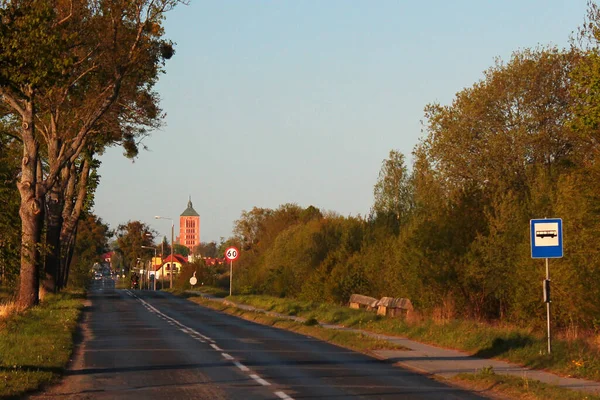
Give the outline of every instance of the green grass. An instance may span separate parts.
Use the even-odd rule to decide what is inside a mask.
[[[323,328],[315,324],[317,321],[309,320],[305,323],[296,322],[290,319],[270,316],[260,312],[247,311],[225,304],[216,302],[200,297],[191,297],[190,300],[198,304],[262,324],[288,330],[330,342],[349,349],[365,352],[372,350],[385,349],[404,349],[404,347],[359,333],[348,331],[342,331]]]
[[[57,295],[48,295],[42,304],[19,314],[12,315],[0,322],[0,398],[17,398],[25,393],[36,389],[45,384],[53,382],[58,378],[68,364],[73,348],[73,336],[83,304],[84,293],[65,293]]]
[[[483,370],[476,374],[460,374],[452,378],[451,381],[465,387],[482,392],[492,392],[501,394],[510,398],[532,400],[580,400],[584,399],[593,400],[600,400],[600,396],[595,395],[550,385],[537,381],[528,379],[526,376],[521,377],[495,374],[491,367]]]
[[[202,286],[195,287],[195,288],[191,290],[195,290],[205,294],[212,295],[218,297],[225,297],[229,295],[229,291],[226,289],[215,287],[202,285]]]
[[[544,369],[562,375],[600,381],[600,350],[584,340],[563,340],[553,339],[552,355],[547,355],[547,339],[544,331],[536,332],[532,330],[510,326],[497,326],[473,321],[455,320],[443,323],[427,319],[408,322],[402,319],[377,316],[374,312],[351,309],[346,307],[280,298],[252,295],[254,296],[233,296],[229,298],[233,302],[251,305],[255,307],[284,314],[316,319],[320,322],[332,323],[379,333],[402,336],[443,347],[458,349],[483,358],[497,358],[536,369]]]

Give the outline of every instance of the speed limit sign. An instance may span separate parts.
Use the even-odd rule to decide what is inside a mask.
[[[233,247],[229,247],[231,248],[227,248],[225,252],[225,256],[228,260],[232,261],[236,260],[239,256],[239,252],[237,248]]]

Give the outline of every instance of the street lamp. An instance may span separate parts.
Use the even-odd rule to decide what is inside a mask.
[[[154,251],[154,257],[152,261],[152,266],[154,271],[154,261],[156,258],[156,247],[146,246],[141,246],[141,248],[148,249],[153,249]],[[154,279],[154,286],[153,290],[156,290],[156,279]],[[149,279],[149,276],[148,277]]]
[[[174,254],[174,221],[172,218],[160,216],[155,216],[155,219],[163,219],[170,220],[172,224],[171,229],[171,253],[170,274],[170,288],[174,287],[173,286],[173,276]]]

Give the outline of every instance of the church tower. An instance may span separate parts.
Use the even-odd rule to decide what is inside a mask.
[[[200,244],[200,216],[193,208],[190,195],[187,206],[187,207],[180,216],[180,233],[178,239],[179,244],[183,245],[189,248],[191,253],[196,246]]]

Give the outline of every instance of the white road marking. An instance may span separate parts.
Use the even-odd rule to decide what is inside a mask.
[[[228,353],[222,352],[223,350],[217,345],[213,339],[200,333],[163,313],[159,310],[134,294],[126,290],[127,294],[139,300],[148,311],[156,315],[171,325],[178,327],[180,331],[203,343],[210,342],[210,346],[215,350],[221,352],[221,356],[233,362],[234,365],[242,371],[247,372],[251,371],[249,368],[238,361]],[[272,384],[255,374],[249,374],[250,377],[262,386],[269,386]],[[273,392],[280,398],[286,400],[295,400],[291,397],[282,391]]]
[[[244,365],[237,361],[232,362],[241,370],[245,372],[250,371],[250,369]]]
[[[264,386],[270,386],[270,383],[263,379],[259,376],[255,374],[250,374],[249,376],[257,382]]]

